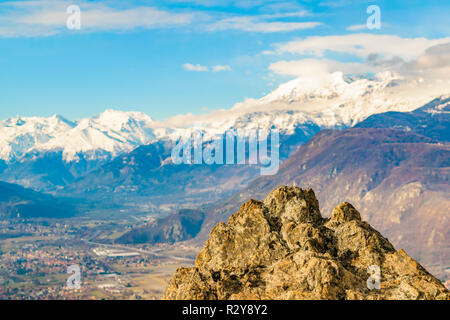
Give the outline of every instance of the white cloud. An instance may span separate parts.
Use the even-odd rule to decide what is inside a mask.
[[[106,30],[124,30],[138,28],[145,28],[150,29],[158,27],[166,27],[189,24],[192,19],[192,15],[188,14],[176,14],[149,7],[140,7],[123,10],[114,9],[103,6],[99,6],[95,8],[94,7],[82,10],[82,26],[87,29]],[[48,10],[39,12],[20,18],[19,22],[26,24],[45,25],[49,25],[58,26],[65,25],[68,16],[65,12]]]
[[[232,7],[245,9],[258,8],[264,9],[269,8],[274,8],[283,9],[287,8],[289,9],[293,8],[298,7],[298,4],[290,0],[280,1],[282,0],[169,0],[170,2],[181,3],[192,3],[196,5],[207,7],[216,7],[220,8],[227,7]]]
[[[311,13],[299,8],[293,8],[289,11],[275,11],[254,16],[228,15],[224,19],[224,14],[219,11],[196,11],[192,9],[178,10],[167,10],[156,7],[142,5],[138,6],[117,0],[98,2],[80,0],[74,3],[81,9],[81,32],[88,32],[107,31],[112,32],[141,29],[170,28],[188,26],[196,26],[200,29],[212,31],[223,30],[239,30],[247,32],[283,32],[313,28],[321,24],[317,22],[297,22],[277,21],[277,19],[292,19],[304,17]],[[50,36],[67,31],[66,24],[69,15],[66,11],[68,6],[74,4],[71,0],[26,0],[24,1],[12,1],[0,3],[0,37]]]
[[[196,64],[186,63],[182,65],[184,69],[188,71],[201,72],[209,72],[210,70],[210,68],[209,67],[198,64]],[[214,65],[216,66],[212,66],[211,69],[213,72],[230,71],[231,69],[232,68],[228,65]]]
[[[389,59],[396,57],[406,60],[413,59],[429,48],[436,45],[450,42],[450,38],[433,39],[421,38],[403,38],[393,35],[366,34],[354,34],[334,36],[314,36],[281,44],[276,45],[276,50],[269,53],[276,54],[291,53],[305,55],[312,55],[318,57],[323,57],[326,52],[333,52],[350,54],[360,58],[366,58],[372,54],[378,54],[384,58]]]
[[[200,65],[201,64],[196,64],[196,65],[189,63],[185,63],[184,65],[183,63],[183,68],[188,71],[201,72],[207,72],[209,71],[208,67]]]
[[[421,55],[416,59],[404,64],[399,67],[399,72],[406,75],[423,79],[436,79],[442,81],[450,80],[450,41],[449,43],[437,45],[429,48]]]
[[[318,77],[339,71],[343,72],[345,74],[361,74],[369,72],[374,72],[381,71],[380,68],[376,68],[363,63],[353,62],[345,62],[347,63],[326,59],[303,59],[299,60],[288,61],[284,60],[273,63],[269,66],[270,70],[278,74],[283,75],[302,77]]]
[[[303,58],[291,60],[282,60],[271,64],[268,69],[279,75],[312,78],[325,77],[330,74],[336,72],[353,75],[370,73],[374,74],[389,71],[411,81],[425,81],[431,87],[433,83],[450,82],[450,38],[431,39],[421,38],[403,38],[391,35],[383,35],[351,34],[343,36],[333,36],[311,37],[278,45],[275,53],[281,54],[287,52],[299,55]],[[354,59],[349,61],[347,55],[345,60],[333,59],[328,58],[336,56],[331,54],[336,52],[353,55]],[[304,56],[314,56],[308,59]]]
[[[352,25],[346,28],[346,30],[351,31],[359,31],[363,30],[367,28],[367,25],[365,24],[359,24],[355,25]]]
[[[81,24],[83,32],[106,31],[120,31],[141,28],[147,29],[175,27],[184,26],[190,24],[194,21],[201,21],[204,17],[199,13],[171,12],[152,7],[142,6],[138,7],[120,8],[110,7],[103,3],[97,3],[85,1],[78,1],[77,3],[81,10]],[[0,36],[9,37],[32,36],[47,36],[57,34],[67,30],[66,25],[67,20],[70,15],[66,11],[68,6],[74,2],[63,0],[58,1],[44,0],[39,1],[8,2],[0,4],[3,11],[0,15]]]
[[[280,18],[299,17],[304,17],[313,15],[308,11],[306,10],[296,10],[298,11],[282,12],[268,14],[264,14],[259,16],[260,19],[273,19]]]
[[[212,67],[213,72],[228,71],[232,70],[230,69],[232,68],[228,65],[217,65]]]
[[[209,31],[226,30],[239,30],[249,32],[260,32],[264,33],[281,32],[285,32],[315,28],[322,24],[319,22],[289,22],[271,21],[267,21],[258,17],[242,16],[236,17],[226,18],[214,23],[209,26]]]
[[[349,0],[334,0],[330,1],[324,1],[320,3],[319,2],[319,6],[329,7],[332,8],[336,8],[350,5],[353,3],[354,5],[354,0],[353,2]]]

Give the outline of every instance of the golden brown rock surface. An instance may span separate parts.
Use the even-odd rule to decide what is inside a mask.
[[[272,191],[264,201],[251,200],[241,206],[240,210],[229,219],[227,223],[219,223],[212,230],[204,247],[197,257],[195,267],[191,268],[180,268],[174,273],[163,299],[445,299],[450,300],[450,293],[439,280],[434,277],[402,250],[396,251],[390,242],[366,222],[362,221],[359,212],[350,204],[345,202],[335,208],[330,219],[322,218],[319,209],[319,204],[312,189],[304,190],[297,187],[282,186]],[[371,276],[367,271],[374,266],[381,271],[380,288],[369,288],[368,281]]]

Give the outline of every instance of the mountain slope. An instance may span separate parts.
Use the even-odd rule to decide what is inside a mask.
[[[438,141],[450,142],[450,96],[443,96],[433,100],[422,107],[411,112],[393,112],[395,111],[373,115],[355,126],[359,128],[391,128],[399,130],[410,131],[426,136]]]
[[[70,202],[24,188],[20,186],[3,182],[0,182],[0,217],[5,218],[35,218],[39,217],[54,218],[62,218],[72,216],[77,213],[75,206]]]
[[[183,209],[176,213],[160,219],[157,219],[156,221],[128,232],[123,235],[114,242],[118,243],[172,243],[180,241],[188,240],[198,234],[204,218],[204,213],[199,211]]]
[[[396,251],[392,244],[366,222],[361,220],[360,213],[350,204],[345,202],[335,208],[330,219],[323,219],[319,210],[319,203],[311,189],[305,190],[295,187],[282,186],[274,190],[262,201],[250,200],[242,205],[237,213],[231,216],[226,223],[219,223],[212,230],[204,247],[197,257],[195,267],[177,269],[164,295],[164,299],[192,299],[197,300],[228,299],[232,300],[277,299],[301,300],[310,299],[356,300],[403,299],[435,299],[450,300],[450,293],[443,284],[429,273],[403,250]],[[379,269],[379,277],[375,276]]]

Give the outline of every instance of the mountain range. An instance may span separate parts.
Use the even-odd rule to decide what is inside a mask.
[[[226,130],[277,129],[280,133],[280,160],[284,162],[297,148],[323,129],[342,129],[352,127],[372,115],[387,112],[407,112],[413,110],[435,97],[424,94],[418,98],[400,93],[406,82],[392,73],[384,73],[371,77],[349,77],[337,72],[321,80],[299,78],[283,84],[261,99],[247,99],[228,110],[221,110],[195,117],[191,115],[178,116],[163,122],[153,120],[143,113],[108,110],[97,116],[77,121],[70,121],[60,116],[47,118],[31,117],[16,117],[0,122],[0,180],[21,185],[36,190],[64,196],[73,195],[98,200],[115,198],[119,204],[127,205],[137,203],[151,203],[156,206],[166,205],[175,206],[184,198],[187,206],[197,203],[211,203],[240,190],[257,176],[259,166],[219,165],[174,165],[169,157],[176,141],[196,130],[201,130],[207,145],[216,134],[223,134]]]
[[[76,121],[70,121],[60,116],[56,115],[49,118],[33,117],[16,117],[0,122],[0,157],[3,161],[3,168],[1,168],[1,179],[26,186],[38,190],[51,191],[66,185],[72,181],[78,176],[101,164],[105,163],[121,153],[132,151],[135,147],[151,142],[154,136],[150,127],[152,120],[147,115],[137,112],[125,112],[108,110],[93,118]]]

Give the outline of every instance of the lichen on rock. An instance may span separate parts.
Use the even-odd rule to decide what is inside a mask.
[[[312,190],[295,187],[282,186],[272,191],[263,201],[250,200],[242,205],[239,211],[230,217],[227,223],[219,223],[212,229],[204,247],[198,255],[193,268],[179,268],[174,274],[164,295],[164,299],[445,299],[450,300],[450,293],[442,284],[402,250],[396,251],[392,244],[366,222],[361,220],[360,213],[350,204],[345,202],[337,206],[333,211],[330,219],[322,218],[319,209],[319,204]],[[380,289],[369,288],[367,281],[370,276],[367,269],[372,266],[378,266],[381,272]]]

